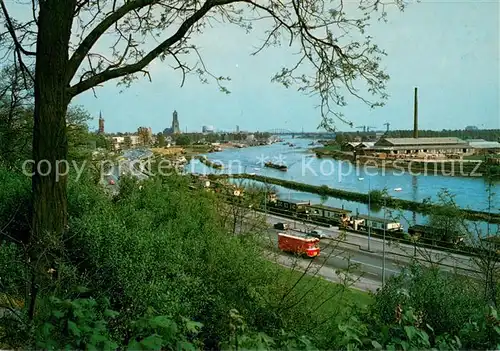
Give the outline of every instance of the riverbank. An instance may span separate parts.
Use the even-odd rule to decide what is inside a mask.
[[[215,162],[213,162],[210,160],[205,156],[201,155],[202,156],[194,156],[194,158],[198,159],[200,162],[211,168],[219,170],[224,168],[223,164]]]
[[[236,174],[226,175],[212,175],[212,177],[219,178],[247,179],[269,184],[277,185],[288,189],[317,194],[321,196],[328,196],[346,200],[368,204],[369,200],[368,194],[361,193],[331,188],[326,185],[318,186],[264,176],[249,174]],[[432,203],[418,202],[390,197],[386,199],[386,206],[397,210],[397,209],[412,211],[427,215],[433,211],[440,209],[441,206]],[[461,213],[465,219],[476,221],[482,221],[500,224],[500,213],[489,213],[482,211],[467,209],[460,209]],[[372,206],[381,206],[381,203],[375,203],[372,198]]]
[[[414,159],[410,160],[404,159],[387,159],[365,156],[359,156],[355,157],[352,153],[342,151],[327,147],[313,148],[312,150],[318,158],[332,158],[338,160],[347,161],[358,166],[367,166],[387,169],[391,169],[417,175],[439,175],[461,177],[481,177],[488,176],[500,178],[500,166],[489,164],[481,160],[428,160]]]

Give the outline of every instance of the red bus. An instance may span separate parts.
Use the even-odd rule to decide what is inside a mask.
[[[320,252],[319,243],[320,240],[318,238],[314,238],[297,236],[289,235],[290,234],[278,233],[278,248],[285,252],[290,252],[306,256],[312,258],[319,256]]]

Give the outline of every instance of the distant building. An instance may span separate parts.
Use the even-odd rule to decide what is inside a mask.
[[[467,131],[473,131],[478,130],[478,127],[476,126],[472,126],[472,125],[470,126],[466,126],[465,129]]]
[[[99,119],[99,124],[98,133],[100,134],[104,134],[105,132],[104,128],[104,124],[105,120],[102,118],[102,114],[100,110]]]
[[[371,149],[375,146],[375,142],[347,142],[341,145],[341,151],[348,151],[353,152],[354,150],[358,151],[364,149]]]
[[[162,132],[166,135],[173,134],[177,134],[181,133],[178,117],[178,115],[177,111],[174,110],[173,114],[172,123],[170,128],[167,128]]]
[[[499,142],[491,141],[487,141],[483,139],[468,139],[467,141],[470,146],[473,150],[475,154],[485,154],[500,153],[500,144]]]
[[[240,131],[239,125],[237,125],[236,128],[236,133],[239,133]]]
[[[210,125],[206,125],[202,127],[202,133],[214,133],[214,126]]]
[[[139,135],[128,135],[126,136],[115,136],[111,138],[111,141],[113,149],[118,150],[125,146],[125,138],[130,138],[130,146],[133,147],[138,145],[141,144],[141,139]]]

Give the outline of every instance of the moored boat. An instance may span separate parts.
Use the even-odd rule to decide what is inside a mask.
[[[288,166],[284,165],[275,164],[271,162],[267,162],[263,165],[266,167],[277,169],[283,171],[287,171],[287,167]]]

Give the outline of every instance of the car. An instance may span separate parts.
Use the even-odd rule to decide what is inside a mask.
[[[288,228],[288,224],[279,222],[279,223],[274,224],[274,229],[283,230],[287,230]]]
[[[306,234],[309,236],[315,237],[320,239],[328,237],[320,230],[312,230]]]

